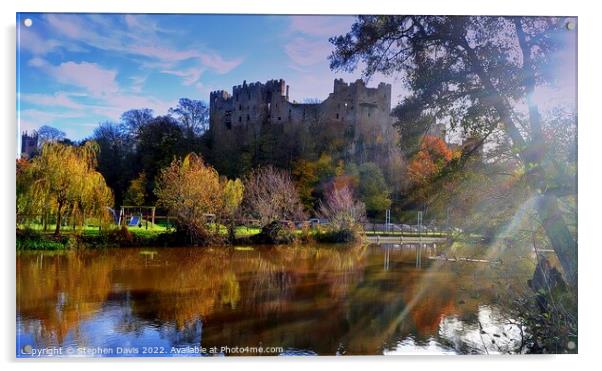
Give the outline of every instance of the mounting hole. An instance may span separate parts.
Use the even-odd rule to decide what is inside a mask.
[[[566,24],[566,26],[567,30],[571,31],[575,29],[575,23],[571,21],[568,21]]]
[[[26,18],[23,22],[26,27],[31,27],[33,22],[32,19],[28,18]]]

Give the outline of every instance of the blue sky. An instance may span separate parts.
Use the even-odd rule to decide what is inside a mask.
[[[17,18],[19,118],[20,131],[36,129],[45,124],[62,129],[71,139],[82,139],[90,135],[100,121],[117,121],[122,112],[134,108],[151,108],[158,114],[165,114],[181,96],[208,101],[210,90],[228,90],[246,80],[250,82],[282,78],[290,84],[290,99],[301,101],[307,98],[325,99],[332,90],[334,77],[352,81],[360,77],[360,72],[336,74],[329,70],[327,58],[333,48],[327,38],[349,31],[354,18],[349,16],[264,16],[242,15],[162,15],[120,14],[21,14]],[[575,41],[557,57],[559,85],[540,92],[539,99],[547,105],[559,102],[575,102]],[[401,84],[392,77],[374,76],[368,85],[373,86],[382,81],[393,83],[393,105],[405,94]],[[26,18],[33,20],[30,28],[23,25]]]
[[[168,15],[77,14],[21,14],[18,23],[18,54],[20,130],[32,130],[46,124],[61,128],[70,138],[81,139],[91,134],[98,122],[118,119],[123,111],[133,108],[151,107],[157,114],[165,114],[181,96],[208,101],[210,91],[223,89],[229,91],[244,80],[249,82],[283,78],[290,86],[290,98],[301,102],[307,98],[325,98],[332,91],[334,77],[342,77],[347,81],[359,78],[359,73],[334,73],[329,70],[327,58],[332,48],[328,41],[330,36],[346,32],[353,22],[353,17],[330,16]],[[25,18],[33,20],[30,28],[22,25]],[[382,78],[369,84],[377,84]]]

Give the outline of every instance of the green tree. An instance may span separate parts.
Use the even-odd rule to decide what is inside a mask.
[[[365,204],[368,215],[372,217],[383,212],[391,206],[390,191],[383,174],[380,168],[374,163],[367,162],[358,166],[359,182],[358,189],[360,200]]]
[[[93,132],[92,139],[99,145],[99,151],[97,157],[97,168],[113,191],[115,196],[115,201],[118,206],[123,203],[125,193],[129,183],[136,175],[140,170],[139,162],[135,161],[134,140],[128,135],[127,130],[123,125],[110,122],[102,122]]]
[[[126,192],[124,200],[124,204],[131,206],[141,206],[145,204],[146,197],[147,193],[147,181],[145,173],[141,172],[138,177],[132,180]]]
[[[161,169],[169,166],[174,158],[180,158],[189,153],[187,143],[182,129],[174,119],[169,116],[160,116],[151,120],[143,126],[142,126],[136,148],[136,158],[139,163],[140,170],[144,172],[148,180],[147,189],[147,194],[150,196],[154,194],[154,182]]]
[[[570,231],[559,207],[559,194],[575,192],[576,179],[550,188],[550,174],[555,166],[546,161],[544,139],[540,111],[533,97],[536,87],[550,81],[554,76],[547,74],[549,63],[554,60],[553,54],[559,47],[560,33],[565,31],[565,20],[551,17],[420,16],[360,16],[348,34],[330,38],[336,49],[330,57],[331,68],[338,70],[354,70],[361,62],[367,77],[379,72],[386,74],[398,73],[411,93],[414,109],[424,114],[434,114],[439,117],[448,117],[452,125],[487,134],[500,125],[511,141],[518,158],[526,169],[525,178],[537,201],[535,207],[548,239],[560,260],[568,281],[573,285],[577,282],[577,241]],[[517,101],[529,108],[525,121],[519,118]]]
[[[228,223],[228,230],[230,241],[233,241],[235,237],[235,221],[238,214],[241,203],[243,199],[244,191],[244,185],[240,179],[233,180],[226,180],[223,184],[223,190],[224,204],[223,211]]]

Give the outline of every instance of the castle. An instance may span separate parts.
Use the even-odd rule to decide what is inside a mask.
[[[392,126],[391,109],[391,84],[380,83],[376,88],[368,88],[361,79],[351,83],[346,83],[341,79],[335,79],[332,93],[322,103],[303,103],[291,102],[289,98],[289,86],[281,79],[262,83],[258,82],[234,86],[231,94],[222,90],[210,93],[210,131],[216,147],[229,136],[229,141],[222,143],[226,145],[245,146],[251,139],[261,134],[263,129],[279,127],[285,132],[309,125],[339,127],[349,143],[348,152],[357,152],[386,141],[395,136],[395,131]]]

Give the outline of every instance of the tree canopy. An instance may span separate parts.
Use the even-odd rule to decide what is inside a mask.
[[[111,219],[107,208],[113,204],[113,196],[102,175],[95,169],[98,146],[93,142],[88,142],[81,146],[75,146],[49,142],[43,145],[40,155],[36,157],[18,173],[17,183],[20,184],[18,198],[18,214],[23,215],[26,221],[41,216],[45,225],[49,222],[49,217],[54,216],[55,228],[55,235],[59,235],[65,215],[70,218],[71,225],[83,226],[87,218],[96,218],[99,222],[104,223]]]
[[[499,127],[510,140],[517,157],[526,169],[524,176],[536,199],[536,210],[551,245],[558,255],[569,282],[576,283],[577,242],[569,230],[558,205],[558,190],[575,190],[576,178],[569,179],[568,184],[553,180],[551,188],[549,175],[554,173],[555,164],[546,160],[545,153],[547,149],[542,129],[542,118],[538,107],[533,98],[535,87],[550,83],[552,77],[547,72],[555,51],[562,46],[557,42],[559,33],[566,32],[564,20],[553,17],[423,16],[359,16],[348,33],[330,39],[336,48],[330,57],[330,64],[332,69],[350,71],[362,65],[364,75],[368,77],[378,72],[388,75],[397,73],[412,95],[401,104],[415,118],[430,114],[435,118],[449,121],[452,128],[461,127],[464,131],[486,137]],[[527,115],[521,115],[520,106],[527,106]]]

